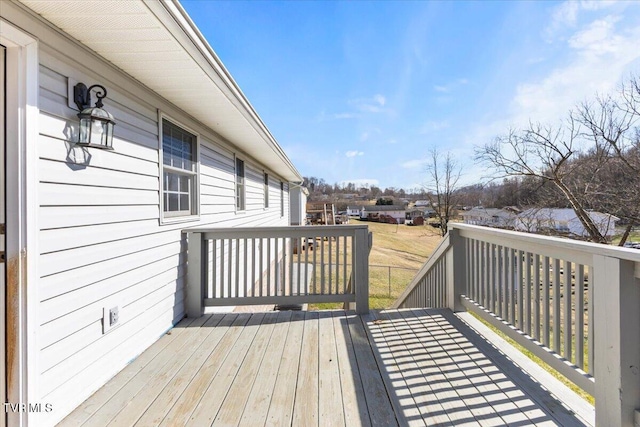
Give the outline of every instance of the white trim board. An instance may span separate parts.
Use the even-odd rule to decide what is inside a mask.
[[[7,163],[7,230],[11,232],[7,234],[7,307],[13,307],[8,316],[7,327],[11,329],[12,335],[8,341],[8,364],[13,369],[8,373],[7,386],[8,400],[13,403],[39,403],[38,389],[37,340],[37,315],[38,293],[35,284],[28,286],[27,278],[38,278],[38,239],[37,160],[38,120],[39,116],[38,101],[39,80],[38,42],[28,34],[0,18],[0,43],[7,47],[7,121],[6,155]],[[23,426],[28,424],[37,425],[38,413],[8,413],[9,425]]]

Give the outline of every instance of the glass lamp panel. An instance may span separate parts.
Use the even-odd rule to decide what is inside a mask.
[[[88,144],[89,142],[89,135],[91,123],[91,119],[87,117],[84,117],[80,119],[79,135],[78,142],[78,143],[83,144]]]

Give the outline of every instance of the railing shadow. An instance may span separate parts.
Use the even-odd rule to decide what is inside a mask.
[[[512,361],[489,344],[485,339],[446,309],[410,310],[382,312],[377,315],[378,319],[372,322],[363,322],[399,424],[406,425],[416,422],[432,426],[458,425],[468,423],[517,426],[524,426],[548,423],[564,426],[585,426],[584,422],[539,383],[525,373]]]

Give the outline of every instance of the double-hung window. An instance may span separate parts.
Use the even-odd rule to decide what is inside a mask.
[[[163,171],[162,182],[163,214],[165,218],[197,215],[197,137],[191,133],[165,119],[162,119],[162,135]]]
[[[245,165],[243,160],[236,158],[236,211],[245,211]]]
[[[264,208],[269,208],[269,177],[267,173],[264,173],[264,186],[263,184],[264,190]]]
[[[281,181],[280,184],[280,197],[281,217],[284,217],[285,213],[284,208],[284,182]]]

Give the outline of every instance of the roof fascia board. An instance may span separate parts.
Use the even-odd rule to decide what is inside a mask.
[[[201,33],[177,0],[142,0],[148,9],[152,12],[192,58],[223,92],[227,98],[241,113],[247,122],[261,137],[267,144],[281,159],[297,179],[301,181],[302,177],[258,115],[229,73]]]
[[[152,109],[159,109],[177,119],[191,123],[197,128],[198,132],[212,144],[230,153],[238,153],[268,171],[274,176],[283,176],[282,172],[277,173],[272,167],[267,166],[254,156],[246,153],[237,146],[210,127],[133,77],[87,47],[20,2],[0,0],[2,4],[2,17],[14,25],[28,32],[40,42],[41,60],[46,57],[48,62],[55,63],[55,67],[69,77],[77,80],[84,76],[95,75],[103,84],[117,88],[135,101]],[[101,70],[99,76],[95,70]],[[82,62],[76,59],[82,57]]]

